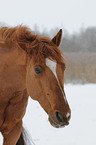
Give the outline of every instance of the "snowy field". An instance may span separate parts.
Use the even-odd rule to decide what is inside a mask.
[[[48,117],[47,115],[41,107],[38,102],[29,99],[29,101],[26,114],[23,120],[24,124],[24,127],[28,130],[35,145],[96,145],[96,85],[91,84],[89,85],[72,85],[69,84],[65,85],[65,90],[67,98],[68,101],[72,111],[72,115],[70,123],[70,125],[64,128],[60,129],[53,128],[48,121]],[[0,135],[0,145],[2,145],[2,139],[3,141],[1,134]]]

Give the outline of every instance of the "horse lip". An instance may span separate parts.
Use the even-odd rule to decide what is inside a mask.
[[[57,124],[52,118],[51,114],[49,114],[49,120],[52,126],[56,127],[57,128],[65,127],[65,125],[63,124]]]

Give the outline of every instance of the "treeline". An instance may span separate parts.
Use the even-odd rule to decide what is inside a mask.
[[[83,27],[77,32],[72,33],[74,34],[70,34],[66,31],[68,30],[63,29],[63,35],[62,42],[60,47],[62,48],[64,52],[69,52],[67,53],[74,52],[96,52],[96,27],[83,28]],[[51,29],[49,32],[45,29],[40,33],[37,26],[36,28],[35,26],[35,32],[36,32],[41,35],[46,36],[52,37],[53,36],[57,33],[59,29],[57,28]]]
[[[83,27],[79,33],[75,33],[71,35],[64,35],[64,38],[63,36],[61,47],[64,48],[64,51],[69,52],[96,52],[96,27],[89,27],[91,28],[83,29]]]
[[[96,52],[96,27],[83,28],[83,27],[77,32],[72,33],[74,34],[69,34],[67,30],[65,29],[63,29],[63,36],[61,46],[60,46],[63,51],[66,52],[70,53],[71,52]],[[38,25],[34,25],[33,31],[35,31],[35,33],[40,35],[52,37],[59,31],[59,27],[58,29],[57,27],[52,29],[49,31],[45,28],[43,28],[43,29],[40,33],[40,29]],[[2,22],[1,23],[0,21],[0,26],[2,26],[6,24]]]

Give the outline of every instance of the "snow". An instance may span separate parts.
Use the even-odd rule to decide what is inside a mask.
[[[72,115],[69,126],[65,127],[66,128],[57,129],[51,126],[48,120],[48,116],[41,107],[38,102],[31,99],[29,99],[29,101],[26,113],[23,120],[25,129],[30,133],[32,140],[33,141],[35,145],[96,145],[96,89],[96,85],[94,84],[80,85],[76,85],[68,84],[66,85],[65,86],[65,90],[67,98],[68,101],[71,108],[72,114]],[[2,145],[2,137],[0,134],[0,145]]]

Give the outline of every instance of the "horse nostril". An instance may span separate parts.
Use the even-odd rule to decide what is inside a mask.
[[[55,112],[56,117],[59,122],[64,122],[64,121],[60,113],[59,112]]]
[[[65,117],[63,117],[64,122],[67,123],[67,118]]]
[[[68,118],[64,118],[66,117],[63,118],[64,122],[65,125],[69,125],[69,123]]]

